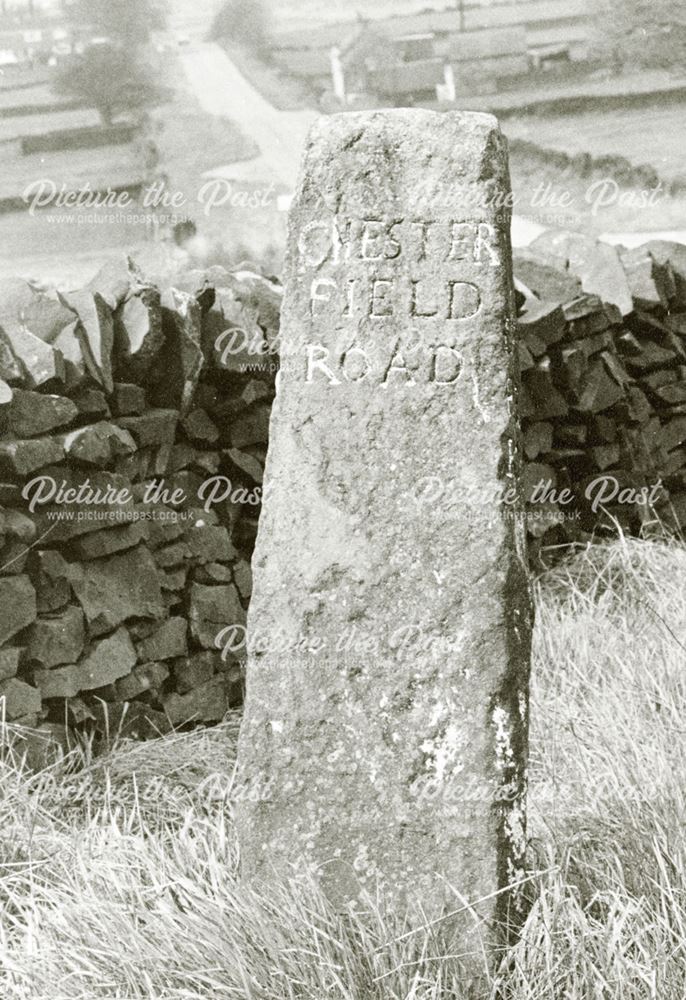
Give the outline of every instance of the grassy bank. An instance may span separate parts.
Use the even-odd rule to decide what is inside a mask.
[[[303,1000],[446,1000],[460,997],[463,980],[455,947],[438,926],[424,927],[374,906],[357,915],[336,915],[307,881],[261,896],[236,882],[237,854],[230,817],[237,717],[212,731],[172,737],[156,744],[121,746],[97,761],[81,750],[67,761],[32,777],[6,754],[0,773],[0,993],[9,1000],[84,1000],[92,998]],[[686,550],[649,542],[627,541],[591,549],[538,582],[532,715],[531,834],[532,908],[522,938],[484,994],[512,1000],[682,1000],[686,992],[686,796],[683,777],[686,772]]]
[[[282,111],[294,111],[310,108],[317,108],[317,101],[315,96],[303,82],[279,69],[275,64],[266,61],[251,53],[246,49],[223,40],[219,43],[226,48],[228,56],[241,73],[260,94],[266,100],[274,107]]]
[[[615,178],[613,170],[595,171],[591,176],[581,177],[575,167],[561,168],[548,161],[546,151],[536,154],[513,143],[510,156],[510,168],[516,214],[548,228],[570,229],[596,236],[606,233],[632,233],[682,230],[686,225],[686,195],[669,194],[662,180],[655,186],[629,184]],[[503,130],[510,140],[517,137],[519,129],[509,120],[503,123]],[[564,129],[558,124],[558,128],[564,142]]]

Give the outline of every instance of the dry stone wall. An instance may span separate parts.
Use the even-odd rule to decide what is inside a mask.
[[[0,693],[6,719],[27,724],[86,724],[146,736],[192,721],[213,722],[242,700],[241,631],[251,591],[250,558],[255,538],[275,372],[269,350],[278,326],[280,288],[258,274],[218,269],[188,274],[178,288],[157,288],[149,285],[129,260],[108,265],[87,288],[71,294],[45,294],[20,279],[0,284]],[[231,650],[217,648],[217,634],[233,625]]]
[[[543,548],[570,541],[584,542],[600,532],[621,529],[629,532],[686,529],[686,246],[657,240],[632,250],[618,250],[579,234],[545,233],[514,261],[520,291],[518,337],[523,390],[521,409],[527,465],[525,480],[531,558],[537,562]]]
[[[107,726],[145,737],[189,721],[212,722],[243,699],[241,628],[251,593],[250,559],[256,535],[279,339],[280,287],[258,274],[216,268],[187,274],[177,288],[155,288],[127,261],[107,266],[87,288],[69,295],[44,294],[21,280],[0,282],[0,702],[9,721]],[[514,258],[518,301],[517,340],[522,383],[521,400],[529,549],[534,565],[561,543],[586,541],[601,531],[646,531],[650,525],[686,530],[686,247],[660,240],[623,252],[578,234],[548,233]],[[443,470],[437,468],[431,482],[417,485],[419,498],[435,506],[445,504]]]

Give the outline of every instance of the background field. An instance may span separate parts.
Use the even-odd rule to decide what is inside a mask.
[[[679,174],[686,176],[686,167],[683,150],[686,131],[686,109],[683,103],[671,106],[655,105],[645,109],[632,108],[603,111],[601,106],[593,112],[581,114],[568,114],[564,116],[525,115],[508,118],[504,125],[506,132],[513,137],[531,139],[541,146],[559,149],[572,154],[587,152],[594,156],[609,154],[622,156],[636,164],[651,164],[666,181]]]

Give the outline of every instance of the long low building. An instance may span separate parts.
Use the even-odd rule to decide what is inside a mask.
[[[528,0],[515,2],[424,12],[382,19],[375,18],[314,26],[299,30],[276,30],[272,37],[272,56],[277,65],[289,74],[304,79],[319,95],[330,91],[344,104],[355,94],[373,94],[390,101],[454,99],[456,93],[497,91],[500,81],[508,84],[548,61],[583,60],[587,56],[589,29],[586,0]]]
[[[406,104],[408,100],[420,101],[426,99],[435,99],[437,87],[445,85],[445,63],[441,60],[427,60],[408,63],[398,63],[371,71],[368,75],[368,91],[390,100],[402,98]]]

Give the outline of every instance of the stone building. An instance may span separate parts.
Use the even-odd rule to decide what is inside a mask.
[[[342,105],[353,103],[357,97],[370,97],[389,104],[452,101],[461,95],[500,91],[525,78],[529,71],[555,63],[585,61],[588,47],[587,0],[528,0],[524,2],[460,7],[385,18],[362,18],[352,21],[276,31],[273,37],[273,57],[279,68],[305,81],[319,97],[331,92]]]

